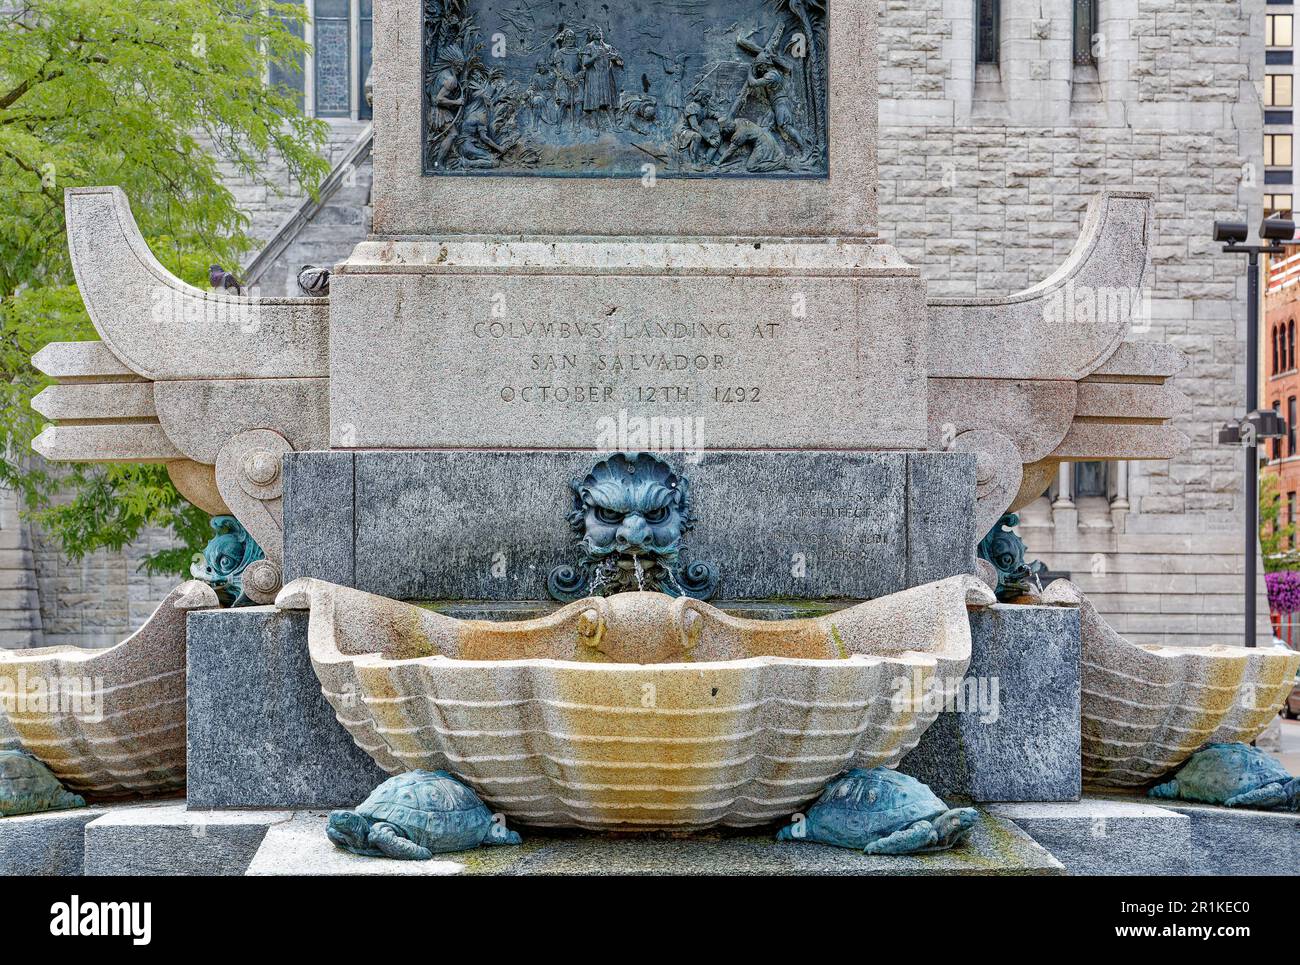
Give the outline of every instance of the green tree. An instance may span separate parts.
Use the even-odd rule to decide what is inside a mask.
[[[96,338],[74,285],[64,237],[63,189],[112,183],[124,188],[146,242],[169,271],[204,288],[209,263],[234,267],[253,246],[246,219],[221,179],[216,154],[242,175],[267,184],[267,156],[279,155],[293,179],[313,190],[329,169],[320,152],[327,127],[300,112],[294,92],[263,83],[271,64],[296,64],[306,48],[289,27],[305,17],[301,4],[212,0],[30,0],[0,17],[0,245],[0,483],[17,491],[27,514],[53,534],[73,559],[100,547],[121,548],[149,525],[168,527],[181,545],[145,562],[151,570],[181,573],[209,535],[206,516],[177,493],[160,465],[79,466],[57,473],[30,457],[30,443],[43,425],[28,403],[48,382],[30,366],[30,357],[48,342]]]
[[[1296,568],[1297,554],[1294,548],[1296,529],[1293,520],[1281,525],[1281,501],[1277,476],[1265,473],[1259,477],[1259,508],[1258,512],[1260,545],[1266,573]]]

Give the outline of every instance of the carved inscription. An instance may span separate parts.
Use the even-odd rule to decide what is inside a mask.
[[[492,388],[502,402],[534,405],[584,403],[612,406],[696,405],[702,403],[748,405],[766,401],[772,393],[754,378],[753,366],[741,366],[742,356],[751,356],[757,350],[774,352],[790,325],[777,321],[645,322],[598,320],[587,322],[531,322],[486,319],[472,322],[471,335],[483,344],[509,343],[512,350],[502,357],[522,357],[522,369]],[[517,352],[520,343],[543,349]],[[735,373],[743,367],[746,380],[738,381]]]

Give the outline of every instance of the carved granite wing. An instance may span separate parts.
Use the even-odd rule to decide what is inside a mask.
[[[269,603],[278,588],[281,557],[280,460],[285,451],[328,446],[328,298],[268,298],[201,291],[169,273],[150,252],[132,217],[125,195],[116,186],[67,190],[65,202],[69,249],[78,287],[101,342],[53,343],[34,356],[33,365],[58,382],[37,396],[32,407],[55,422],[34,441],[34,448],[48,459],[60,461],[164,463],[179,491],[207,513],[235,515],[264,549],[268,563],[254,578],[253,598]]]
[[[929,298],[930,355],[928,428],[930,446],[978,454],[977,531],[983,534],[1007,511],[1017,509],[1044,492],[1061,461],[1167,459],[1184,449],[1188,438],[1169,422],[1185,406],[1185,396],[1165,382],[1181,370],[1185,361],[1177,350],[1161,344],[1126,341],[1145,301],[1153,197],[1146,191],[1104,191],[1092,200],[1078,242],[1066,263],[1042,283],[1007,297]]]

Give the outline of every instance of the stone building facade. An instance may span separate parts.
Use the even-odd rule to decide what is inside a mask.
[[[1241,625],[1243,479],[1240,450],[1216,445],[1217,427],[1242,410],[1244,377],[1244,284],[1240,260],[1220,253],[1209,237],[1215,217],[1260,218],[1263,193],[1264,0],[880,0],[880,204],[882,232],[923,271],[933,295],[1009,293],[1045,278],[1071,252],[1089,196],[1106,186],[1147,188],[1157,193],[1149,326],[1135,337],[1174,344],[1188,355],[1188,367],[1175,383],[1189,400],[1178,424],[1192,441],[1188,451],[1170,462],[1068,466],[1047,494],[1024,511],[1021,530],[1033,554],[1078,582],[1119,630],[1139,642],[1208,643],[1237,640]],[[39,533],[27,535],[28,550],[9,548],[20,540],[0,515],[0,599],[14,601],[12,625],[26,621],[29,642],[110,642],[142,619],[148,607],[120,606],[121,592],[161,600],[167,581],[131,586],[137,547],[123,555],[101,554],[79,568],[61,565]],[[255,233],[283,248],[258,281],[267,293],[287,291],[296,264],[340,261],[368,229],[369,162],[359,165],[327,204],[304,219],[305,198],[287,182],[280,193],[232,180],[237,195],[254,219]],[[340,158],[364,131],[353,92],[352,114],[335,120],[330,156]],[[40,621],[19,612],[34,586],[40,600]],[[307,68],[306,103],[314,103],[319,64]],[[360,60],[347,69],[354,89],[363,73]]]
[[[1139,643],[1209,643],[1239,640],[1242,626],[1243,474],[1241,450],[1216,444],[1217,428],[1244,409],[1244,265],[1210,241],[1214,218],[1235,217],[1257,223],[1261,214],[1265,0],[881,0],[881,229],[924,273],[933,294],[1008,293],[1039,282],[1067,257],[1090,195],[1106,185],[1149,189],[1156,193],[1149,327],[1133,337],[1170,343],[1186,353],[1189,365],[1174,383],[1188,398],[1178,424],[1192,444],[1173,461],[1067,467],[1048,493],[1023,512],[1021,531],[1033,555],[1076,580],[1118,630]]]
[[[1261,373],[1262,406],[1279,411],[1286,424],[1286,436],[1264,442],[1262,450],[1267,460],[1262,472],[1277,478],[1277,497],[1280,502],[1278,522],[1284,525],[1300,522],[1300,421],[1300,365],[1297,361],[1297,325],[1300,320],[1300,248],[1291,247],[1287,254],[1270,264],[1265,294],[1265,309],[1261,330],[1263,362]],[[1294,537],[1285,549],[1296,549],[1297,541]]]

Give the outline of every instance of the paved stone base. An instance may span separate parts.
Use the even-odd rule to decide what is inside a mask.
[[[1135,799],[1127,800],[1090,799],[1071,803],[1030,803],[991,805],[990,812],[1015,823],[1054,855],[1075,875],[1184,875],[1193,873],[1192,821],[1188,816]]]
[[[1208,805],[1158,802],[1137,795],[1090,796],[1072,804],[1022,804],[990,806],[989,812],[1017,824],[1059,858],[1072,875],[1300,875],[1300,816],[1291,813],[1222,808]]]
[[[909,857],[879,857],[817,844],[777,842],[769,835],[716,832],[694,835],[606,836],[575,832],[534,833],[522,827],[523,846],[478,849],[419,863],[361,858],[336,849],[325,837],[326,810],[188,811],[181,801],[110,805],[73,812],[0,819],[0,873],[14,875],[408,875],[827,875],[1295,875],[1300,872],[1300,819],[1295,814],[1225,809],[1202,805],[1155,805],[1140,796],[1085,797],[1081,802],[992,805],[986,808],[967,843],[952,851]]]
[[[1191,818],[1193,862],[1189,873],[1223,875],[1300,875],[1300,815],[1293,813],[1246,811],[1183,803],[1166,804],[1167,808]]]
[[[279,612],[268,606],[206,611],[203,618],[187,621],[187,801],[194,808],[259,807],[353,807],[389,776],[355,745],[324,699],[309,659],[306,641],[306,612]]]
[[[55,876],[78,875],[83,873],[84,830],[86,824],[108,813],[101,806],[0,818],[0,876]]]
[[[263,811],[188,811],[181,800],[147,805],[117,806],[85,826],[84,847],[84,874],[148,876],[162,875],[215,876],[243,874],[270,826],[290,820],[291,812]]]
[[[771,836],[708,834],[689,836],[620,836],[533,834],[523,828],[524,844],[517,847],[491,847],[414,862],[358,857],[334,847],[324,835],[325,813],[299,812],[291,822],[272,827],[248,870],[248,875],[586,875],[605,876],[628,875],[1051,875],[1064,873],[1060,863],[1011,823],[985,814],[964,845],[949,851],[917,856],[874,856],[821,844],[778,842]]]
[[[1076,801],[1081,793],[1080,698],[1080,624],[1077,610],[1053,607],[999,605],[983,611],[971,611],[972,657],[963,686],[961,710],[941,714],[898,768],[928,784],[938,795],[980,802]]]

